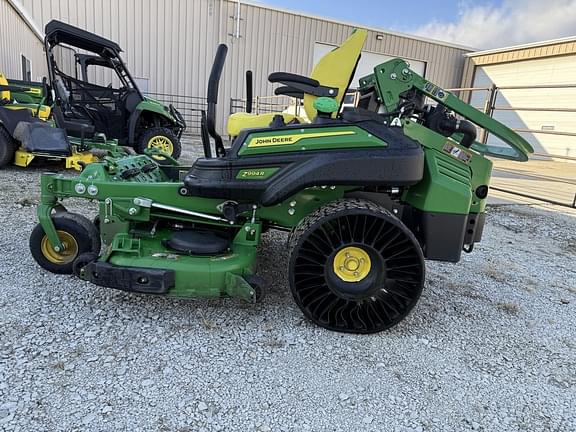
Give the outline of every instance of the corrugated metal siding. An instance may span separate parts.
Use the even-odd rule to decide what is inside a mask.
[[[482,65],[506,63],[516,61],[529,60],[563,55],[576,54],[576,41],[565,41],[567,42],[553,43],[547,45],[517,49],[501,52],[475,56],[476,55],[470,57],[472,61],[475,65]]]
[[[0,72],[9,78],[18,79],[22,79],[21,54],[27,57],[31,62],[33,80],[41,80],[46,74],[46,62],[42,43],[10,3],[5,0],[0,0]]]
[[[60,19],[117,41],[125,50],[125,59],[134,77],[149,78],[150,92],[205,96],[208,76],[216,48],[219,43],[227,43],[230,49],[221,84],[220,101],[220,121],[228,114],[230,97],[239,98],[244,97],[244,71],[250,69],[254,71],[255,84],[253,92],[257,95],[272,95],[274,87],[267,82],[267,76],[273,71],[284,71],[307,75],[312,69],[314,42],[341,44],[354,28],[344,24],[248,4],[241,5],[240,39],[234,37],[235,30],[236,1],[226,0],[21,0],[41,28],[51,19]],[[377,32],[370,31],[365,47],[366,51],[427,61],[427,77],[444,87],[457,87],[460,83],[466,50],[386,33],[381,41],[376,40]]]

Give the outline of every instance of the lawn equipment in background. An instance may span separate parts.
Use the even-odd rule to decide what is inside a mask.
[[[122,50],[118,44],[89,32],[58,21],[52,20],[45,27],[45,49],[47,57],[48,75],[50,88],[54,93],[53,109],[57,123],[68,131],[69,136],[88,137],[96,133],[104,133],[108,139],[117,139],[120,145],[133,147],[139,154],[149,148],[158,149],[176,159],[180,156],[181,150],[180,138],[186,126],[183,117],[172,105],[166,106],[159,102],[143,95],[120,56]],[[106,76],[111,82],[107,85],[101,85],[88,77]],[[84,53],[76,53],[80,49]]]
[[[306,317],[322,327],[341,332],[372,333],[392,327],[406,317],[419,300],[425,280],[424,258],[455,262],[481,239],[492,164],[482,153],[493,153],[523,161],[532,150],[528,143],[509,129],[411,71],[406,61],[395,59],[375,67],[374,74],[361,80],[362,94],[358,107],[339,111],[368,32],[357,29],[345,43],[322,58],[310,78],[286,73],[272,73],[270,81],[282,84],[281,93],[302,94],[307,115],[313,122],[298,124],[296,117],[280,113],[272,118],[272,126],[246,128],[270,117],[244,113],[232,116],[227,130],[238,129],[231,147],[226,149],[214,126],[219,83],[227,51],[225,44],[218,47],[208,86],[208,110],[203,122],[205,156],[188,169],[175,163],[161,166],[151,157],[138,155],[91,164],[75,178],[54,174],[42,175],[38,223],[30,237],[30,251],[40,266],[54,273],[72,273],[97,285],[131,292],[182,297],[235,297],[254,302],[260,299],[265,283],[253,272],[262,233],[270,229],[290,231],[288,280],[294,299]],[[66,198],[83,198],[99,202],[99,228],[79,215],[63,211]],[[471,121],[502,139],[506,148],[493,149],[476,142]],[[425,96],[436,105],[424,105]],[[101,254],[101,241],[107,246]]]
[[[105,155],[119,157],[126,154],[125,150],[118,146],[116,140],[108,141],[104,135],[100,134],[93,135],[89,138],[78,138],[68,137],[65,129],[55,127],[54,123],[50,118],[51,110],[49,106],[45,105],[47,92],[45,83],[27,83],[23,81],[8,80],[0,73],[0,168],[12,163],[18,166],[27,167],[38,157],[50,159],[64,160],[66,168],[81,170],[87,164],[95,162]]]

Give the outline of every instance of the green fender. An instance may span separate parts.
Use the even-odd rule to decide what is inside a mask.
[[[153,99],[149,98],[145,98],[145,100],[139,103],[134,111],[131,115],[129,121],[129,134],[128,139],[129,145],[134,145],[136,140],[136,126],[143,112],[151,112],[169,121],[173,126],[179,126],[179,122],[171,113],[168,107]]]

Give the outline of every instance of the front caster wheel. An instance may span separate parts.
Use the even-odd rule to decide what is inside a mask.
[[[401,221],[385,209],[369,201],[357,199],[345,199],[328,204],[305,218],[291,235],[290,244],[291,254],[289,272],[290,287],[295,300],[305,316],[317,324],[330,330],[354,333],[374,333],[390,328],[406,317],[416,304],[423,289],[425,269],[423,255],[419,244],[412,233]]]
[[[30,237],[29,245],[32,256],[41,267],[51,272],[61,274],[71,274],[73,271],[73,266],[74,262],[79,255],[88,252],[96,254],[100,253],[100,239],[92,228],[87,223],[92,224],[81,216],[69,213],[55,214],[52,219],[60,240],[64,247],[63,250],[57,251],[54,249],[40,224],[36,225]]]

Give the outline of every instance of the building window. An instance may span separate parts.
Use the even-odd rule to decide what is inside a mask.
[[[27,81],[32,81],[31,64],[30,60],[23,55],[21,55],[22,75],[22,80]]]

